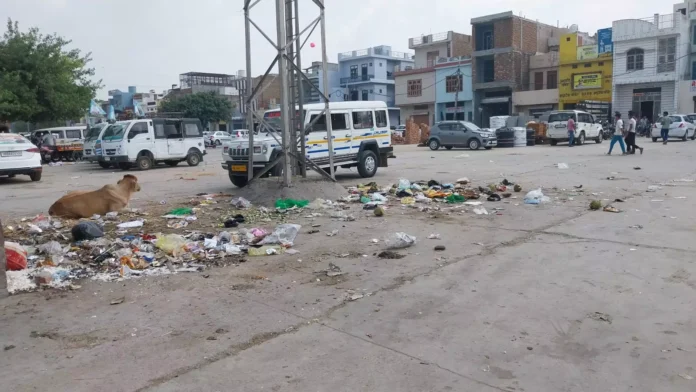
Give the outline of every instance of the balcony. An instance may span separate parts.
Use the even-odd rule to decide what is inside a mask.
[[[452,31],[433,34],[425,35],[419,37],[409,38],[409,48],[412,49],[420,48],[431,45],[436,44],[444,43],[448,42],[452,40]]]
[[[396,51],[392,51],[390,47],[386,46],[378,46],[374,47],[347,52],[341,53],[337,56],[339,61],[348,60],[361,57],[372,57],[374,56],[387,57],[391,59],[400,60],[413,61],[413,54],[402,52]]]
[[[371,81],[374,77],[374,75],[355,75],[357,76],[344,77],[340,79],[340,83],[341,87],[344,87],[349,84],[367,82]]]
[[[668,35],[679,34],[683,24],[688,22],[685,16],[680,13],[662,15],[656,14],[652,17],[636,19],[627,19],[614,21],[612,26],[613,30],[613,41],[616,42]]]

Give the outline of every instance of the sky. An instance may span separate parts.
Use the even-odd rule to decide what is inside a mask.
[[[0,18],[18,21],[22,30],[36,26],[44,33],[56,33],[72,41],[73,46],[91,54],[97,80],[101,79],[103,86],[96,98],[107,99],[107,90],[116,89],[126,90],[129,85],[137,86],[139,93],[153,89],[160,93],[178,82],[179,74],[191,71],[235,74],[239,70],[245,69],[245,52],[243,0],[0,0]],[[508,11],[544,23],[563,27],[578,23],[580,31],[591,32],[611,26],[612,20],[649,17],[656,13],[671,14],[674,1],[654,0],[581,0],[582,8],[575,3],[546,0],[325,0],[327,54],[330,62],[337,62],[338,53],[387,44],[395,51],[409,52],[408,38],[451,30],[471,35],[471,18]],[[254,76],[263,74],[275,55],[275,49],[255,30],[251,37],[252,67]],[[251,18],[271,38],[276,39],[275,0],[261,0],[251,11]],[[307,44],[302,52],[303,67],[321,59],[320,36],[318,27],[307,42],[316,44],[314,48]],[[301,26],[307,25],[319,15],[318,9],[311,0],[299,0]]]

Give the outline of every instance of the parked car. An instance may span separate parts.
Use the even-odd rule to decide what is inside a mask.
[[[572,117],[576,123],[575,136],[575,144],[580,145],[584,144],[586,140],[593,140],[597,143],[602,143],[603,139],[602,125],[596,121],[593,115],[584,111],[574,110],[567,110],[563,111],[555,111],[550,113],[548,122],[547,135],[551,145],[554,146],[559,142],[565,142],[569,140],[567,126],[568,119]]]
[[[392,132],[394,134],[400,137],[404,137],[406,129],[406,126],[402,124],[403,125],[400,125],[396,126]]]
[[[214,132],[210,132],[208,136],[209,139],[211,143],[216,145],[219,146],[226,142],[230,142],[232,139],[231,135],[229,133],[221,131],[216,131]]]
[[[14,177],[18,174],[23,175],[28,175],[32,181],[40,181],[42,174],[41,156],[39,148],[33,144],[30,140],[18,134],[8,133],[0,133],[0,176],[5,176]]]
[[[232,140],[237,139],[248,139],[249,135],[249,131],[246,129],[237,129],[232,132],[231,136]]]
[[[686,141],[688,137],[693,141],[696,137],[696,126],[689,117],[689,115],[677,114],[667,116],[672,120],[668,134],[668,138],[678,138]],[[652,142],[657,142],[661,137],[661,131],[660,118],[654,125],[651,131]]]
[[[449,150],[455,147],[467,147],[473,150],[478,150],[481,146],[488,150],[497,145],[497,138],[496,134],[482,129],[470,122],[462,121],[442,121],[435,124],[431,129],[428,145],[431,150],[438,150],[441,146]]]

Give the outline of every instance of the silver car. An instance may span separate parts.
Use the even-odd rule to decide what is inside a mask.
[[[472,150],[476,150],[482,147],[489,149],[497,145],[497,137],[495,133],[480,128],[476,125],[470,122],[464,121],[443,121],[435,124],[431,129],[428,145],[431,150],[437,150],[442,146],[449,150],[455,147],[467,147]]]

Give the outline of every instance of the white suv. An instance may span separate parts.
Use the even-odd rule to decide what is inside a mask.
[[[562,111],[555,111],[550,113],[548,121],[547,136],[551,145],[554,146],[559,142],[565,142],[569,140],[567,126],[568,119],[572,117],[576,123],[575,136],[575,144],[580,145],[584,144],[586,140],[593,140],[597,143],[601,143],[603,139],[602,132],[602,128],[601,124],[597,122],[592,114],[583,111],[575,110],[566,110]]]

